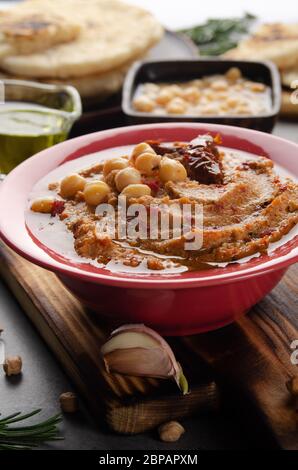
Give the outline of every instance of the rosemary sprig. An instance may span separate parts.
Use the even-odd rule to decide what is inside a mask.
[[[249,33],[251,25],[256,20],[255,16],[247,13],[243,17],[237,18],[212,18],[208,20],[203,24],[198,25],[188,29],[182,30],[182,32],[189,36],[199,47],[201,55],[219,55],[237,46],[240,40]]]
[[[15,413],[4,418],[0,419],[0,450],[27,450],[38,446],[46,442],[60,440],[64,438],[59,435],[59,430],[57,426],[62,420],[60,413],[36,424],[25,426],[11,426],[16,423],[20,423],[38,414],[43,410],[37,409],[30,413],[24,414],[20,412]]]

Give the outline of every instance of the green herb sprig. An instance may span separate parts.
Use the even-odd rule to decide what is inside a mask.
[[[26,414],[18,412],[4,418],[0,419],[0,450],[28,450],[50,441],[55,441],[63,439],[63,437],[59,436],[59,430],[57,426],[62,420],[60,413],[48,419],[32,425],[24,426],[11,426],[17,423],[22,422],[38,414],[43,410],[38,409],[30,413]]]
[[[198,45],[201,55],[220,55],[237,46],[240,41],[249,31],[252,24],[256,18],[254,15],[247,13],[242,17],[238,18],[214,19],[210,19],[203,24],[187,29],[180,31],[187,35]]]

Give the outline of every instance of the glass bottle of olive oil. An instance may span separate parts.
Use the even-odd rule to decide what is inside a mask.
[[[65,140],[70,129],[69,119],[67,114],[55,109],[46,107],[41,105],[21,102],[9,102],[0,105],[0,173],[7,174],[17,165],[27,158],[42,150]]]

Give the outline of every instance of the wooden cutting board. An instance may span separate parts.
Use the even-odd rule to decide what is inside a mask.
[[[109,335],[112,327],[103,322],[91,312],[87,311],[65,288],[54,274],[32,264],[15,254],[0,241],[0,274],[8,285],[30,319],[71,378],[86,401],[92,413],[101,424],[103,416],[108,425],[116,432],[127,434],[139,433],[151,429],[168,420],[181,418],[202,410],[215,410],[219,404],[219,394],[218,389],[209,371],[202,361],[192,361],[184,369],[190,383],[192,393],[183,397],[175,384],[170,381],[125,377],[115,374],[109,374],[105,371],[100,355],[101,346]],[[174,349],[181,362],[188,364],[188,358],[185,352],[185,346],[174,341]]]
[[[292,341],[298,338],[298,266],[292,267],[277,288],[261,302],[247,315],[234,324],[214,332],[169,340],[190,381],[191,393],[183,398],[171,382],[152,379],[143,379],[106,374],[100,359],[100,347],[111,328],[96,315],[86,310],[62,285],[55,275],[31,264],[0,244],[0,272],[29,317],[76,385],[96,417],[104,416],[110,427],[117,432],[133,434],[150,429],[167,420],[186,416],[203,409],[217,409],[219,401],[218,387],[212,377],[216,377],[216,381],[226,392],[224,398],[241,412],[248,411],[247,415],[254,415],[257,423],[265,425],[280,447],[286,449],[298,449],[297,413],[285,385],[286,381],[292,376],[298,374],[298,368],[290,362]]]

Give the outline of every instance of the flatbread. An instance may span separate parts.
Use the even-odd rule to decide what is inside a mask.
[[[118,0],[28,0],[16,6],[20,12],[33,13],[42,6],[43,11],[52,14],[58,13],[71,21],[79,22],[82,30],[78,38],[70,43],[57,45],[40,53],[11,56],[0,60],[1,68],[14,75],[22,75],[27,77],[46,78],[58,78],[79,77],[107,72],[117,68],[143,54],[160,39],[164,30],[151,14],[140,8],[126,4]]]
[[[0,57],[4,57],[19,54],[29,54],[44,50],[54,45],[71,41],[78,37],[81,29],[79,23],[72,22],[60,16],[43,12],[32,14],[19,14],[13,9],[0,13]]]
[[[237,48],[231,50],[224,54],[225,58],[259,60],[272,60],[280,69],[284,69],[294,67],[298,64],[298,24],[290,24],[274,23],[272,24],[263,24],[250,38],[241,41]]]
[[[75,87],[80,94],[82,99],[97,98],[99,101],[121,90],[127,71],[133,62],[130,62],[118,68],[111,71],[98,74],[89,75],[84,77],[71,77],[67,79],[39,79],[38,81],[42,83],[47,83],[61,85],[70,85]],[[13,79],[30,80],[37,81],[32,77],[14,76],[0,70],[0,79]],[[142,59],[143,57],[137,58]]]
[[[70,85],[76,87],[82,98],[97,97],[101,96],[103,98],[118,92],[121,88],[129,66],[125,66],[118,69],[98,75],[91,75],[84,77],[72,77],[68,79],[39,79],[38,81],[42,83],[56,84],[59,85]],[[0,71],[0,79],[8,79],[29,80],[36,81],[33,77],[15,76]]]
[[[82,98],[89,98],[95,96],[100,96],[105,97],[113,94],[118,92],[121,88],[127,71],[129,67],[124,65],[122,68],[116,69],[112,71],[97,75],[91,75],[84,77],[73,77],[68,79],[62,80],[52,79],[46,80],[48,83],[64,85],[69,85],[73,86],[77,89],[80,94]]]

